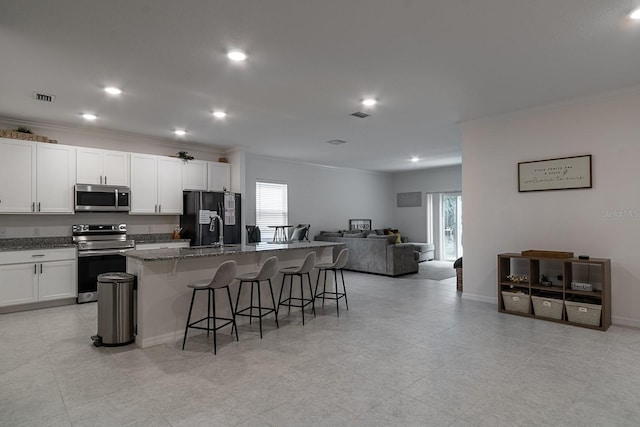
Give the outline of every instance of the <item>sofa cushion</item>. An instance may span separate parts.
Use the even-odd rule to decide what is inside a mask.
[[[371,234],[366,237],[370,239],[387,240],[388,244],[394,244],[396,241],[396,236],[392,235],[383,235]]]
[[[340,232],[331,232],[321,231],[321,235],[324,237],[342,237],[344,233]]]
[[[365,236],[366,235],[362,232],[345,232],[344,234],[343,232],[343,237],[348,238],[364,238]]]

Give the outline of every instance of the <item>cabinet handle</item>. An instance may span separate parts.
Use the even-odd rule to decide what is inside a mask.
[[[41,210],[41,204],[39,201],[38,204],[37,211],[40,212]]]
[[[46,255],[44,254],[36,254],[32,255],[32,257],[43,257]]]
[[[104,184],[107,185],[107,176],[104,176]]]
[[[37,274],[37,264],[34,264],[34,275]]]
[[[35,212],[35,202],[32,202],[32,212]]]
[[[158,210],[158,206],[157,203],[154,207],[154,212],[156,212],[157,214]]]
[[[161,205],[160,203],[158,210],[159,214],[161,211]]]
[[[40,274],[44,273],[43,272],[43,264],[40,264]]]
[[[103,183],[103,179],[101,175],[100,177],[100,183],[102,186]]]

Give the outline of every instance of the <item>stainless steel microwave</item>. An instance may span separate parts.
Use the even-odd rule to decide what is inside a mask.
[[[79,184],[75,186],[75,212],[91,211],[106,212],[120,211],[124,212],[130,210],[130,191],[129,187],[100,185],[81,185]]]

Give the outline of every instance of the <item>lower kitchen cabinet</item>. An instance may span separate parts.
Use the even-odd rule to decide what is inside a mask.
[[[0,306],[7,306],[77,297],[77,260],[75,248],[66,248],[64,249],[55,249],[0,252]]]

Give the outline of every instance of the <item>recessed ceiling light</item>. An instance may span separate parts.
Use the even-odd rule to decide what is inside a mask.
[[[238,62],[243,61],[247,59],[247,55],[244,51],[236,49],[232,50],[230,50],[227,54],[227,56],[230,60]]]
[[[631,13],[630,13],[629,17],[634,20],[640,20],[640,8],[635,10]]]
[[[225,118],[227,115],[227,113],[223,111],[219,110],[217,110],[213,112],[213,116],[216,118],[221,119]]]
[[[415,156],[414,156],[410,158],[411,162],[415,162],[414,163],[419,161],[420,160],[419,157]]]
[[[362,105],[367,107],[371,107],[377,104],[377,100],[373,98],[366,98],[362,100]]]
[[[122,90],[116,87],[106,87],[105,86],[104,91],[111,95],[120,95],[122,92]]]
[[[92,121],[96,120],[97,118],[98,117],[94,114],[89,113],[86,113],[82,114],[82,116],[85,120]]]
[[[177,129],[174,132],[175,135],[180,136],[185,136],[187,132],[185,131],[187,130]]]

